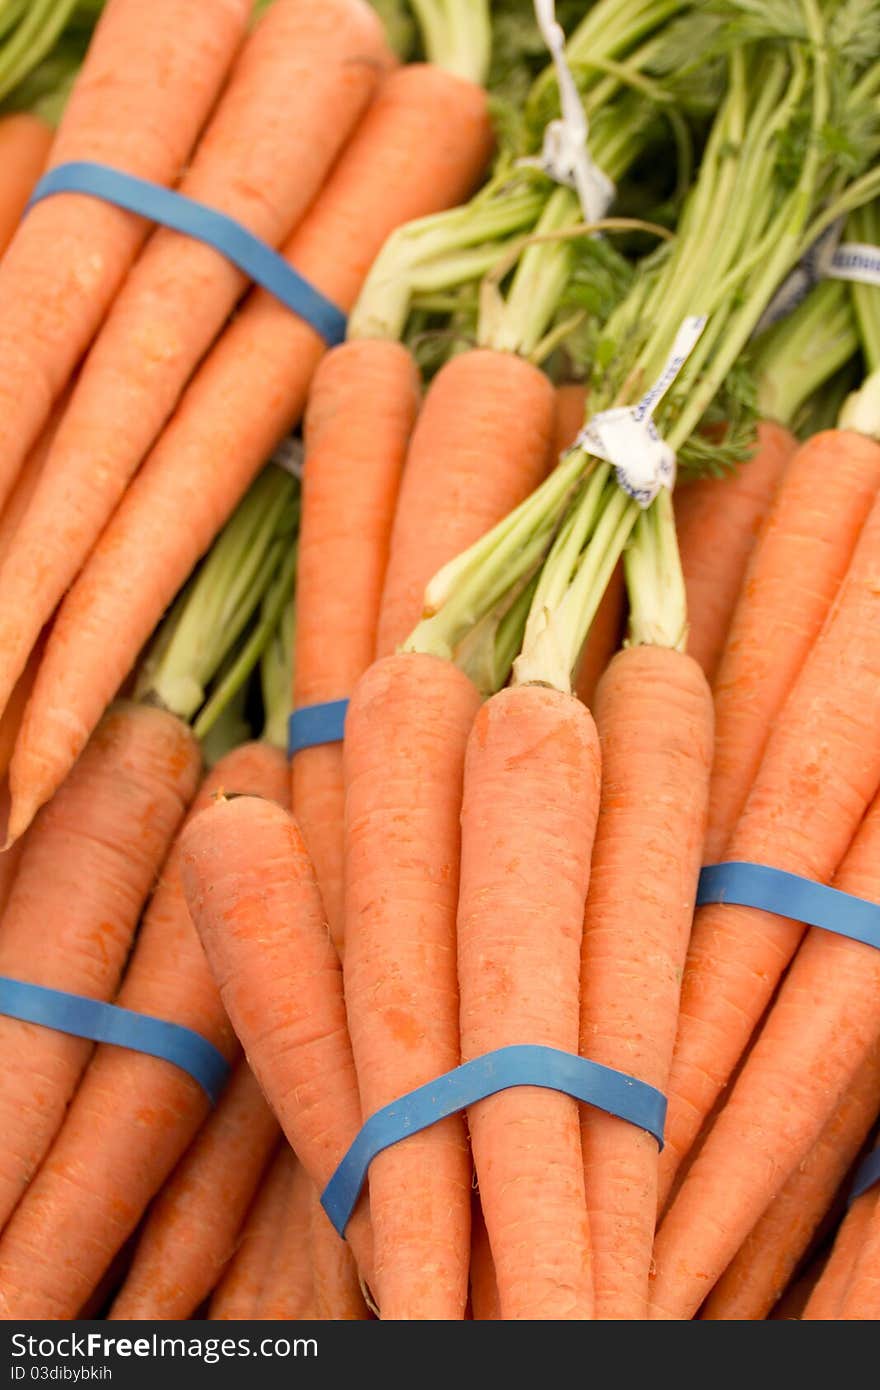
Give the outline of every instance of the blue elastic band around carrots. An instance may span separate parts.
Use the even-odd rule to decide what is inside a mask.
[[[866,1155],[857,1170],[847,1199],[849,1206],[859,1197],[868,1191],[880,1181],[880,1145]]]
[[[288,756],[292,757],[304,749],[343,741],[345,720],[349,702],[346,698],[302,707],[290,715],[288,725]]]
[[[87,194],[209,245],[316,331],[332,347],[345,340],[347,321],[344,313],[291,266],[280,254],[230,217],[180,193],[100,163],[80,161],[60,165],[43,176],[32,193],[27,209],[48,197],[68,193]]]
[[[205,1091],[212,1104],[216,1104],[228,1077],[229,1066],[222,1054],[208,1040],[189,1028],[93,999],[25,982],[0,975],[0,1014],[78,1037],[143,1053],[169,1062],[190,1075]]]
[[[500,1091],[525,1084],[559,1091],[625,1120],[651,1133],[662,1149],[666,1104],[663,1094],[647,1084],[576,1055],[545,1046],[523,1045],[502,1048],[452,1070],[382,1109],[368,1119],[325,1188],[320,1202],[339,1235],[343,1235],[368,1173],[372,1160],[386,1148]]]

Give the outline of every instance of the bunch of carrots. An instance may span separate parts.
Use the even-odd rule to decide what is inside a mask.
[[[880,283],[838,278],[828,245],[880,246],[880,8],[875,0],[795,0],[785,5],[699,0],[436,0],[58,2],[0,27],[0,371],[0,1053],[0,1315],[3,1319],[572,1320],[880,1317],[880,1186],[854,1178],[880,1117],[880,955],[874,944],[800,921],[796,901],[751,908],[701,896],[701,869],[731,860],[788,872],[880,908]],[[465,1064],[522,1044],[582,1058],[666,1098],[663,1138],[548,1081],[507,1085],[381,1149],[343,1227],[321,1198],[366,1121]],[[339,347],[213,247],[82,192],[28,202],[41,173],[79,160],[108,165],[208,205],[265,242],[349,320]],[[188,1029],[209,1045],[227,1080],[217,1095],[169,1059],[17,1018],[3,1006],[7,980],[79,996]],[[344,705],[344,731],[285,756],[288,713]]]

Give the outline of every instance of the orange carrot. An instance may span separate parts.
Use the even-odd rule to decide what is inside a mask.
[[[298,561],[294,707],[349,697],[355,682],[371,662],[392,522],[406,449],[418,407],[419,375],[410,354],[397,343],[380,340],[351,341],[327,356],[315,375],[305,419],[306,452]],[[292,764],[293,806],[316,873],[334,942],[341,955],[344,792],[341,743],[300,750]]]
[[[44,650],[47,633],[38,639],[16,684],[0,718],[0,776],[5,778],[8,772],[26,706],[32,692]],[[11,803],[7,802],[4,812],[4,826],[8,818],[8,810]]]
[[[465,1062],[506,1046],[529,1043],[578,1052],[580,945],[599,799],[599,743],[591,715],[576,697],[535,685],[523,685],[496,693],[479,711],[467,744],[462,811],[461,883],[458,914],[458,968],[461,997],[461,1049]],[[517,1086],[469,1107],[468,1121],[483,1212],[494,1260],[503,1319],[584,1319],[593,1316],[593,1294],[578,1102],[557,1091]]]
[[[705,1302],[701,1317],[710,1320],[754,1320],[766,1318],[788,1285],[844,1179],[862,1147],[880,1109],[880,1049],[876,1044],[805,1160],[796,1168],[751,1232]]]
[[[460,846],[459,816],[466,740],[480,701],[475,686],[452,664],[420,653],[388,657],[372,666],[355,687],[348,713],[344,751],[346,794],[345,874],[345,994],[364,1117],[460,1064],[455,935]],[[374,1234],[378,1301],[384,1319],[462,1319],[467,1295],[471,1166],[462,1118],[455,1115],[378,1154],[370,1170],[370,1210]]]
[[[602,597],[581,652],[574,681],[574,689],[578,696],[588,707],[592,706],[599,680],[621,645],[625,627],[626,591],[623,568],[620,563],[616,568]]]
[[[112,1320],[180,1320],[191,1318],[218,1282],[233,1255],[240,1229],[279,1137],[279,1127],[246,1063],[240,1060],[214,1113],[210,1115],[151,1207],[137,1242],[129,1272],[107,1316]]]
[[[53,130],[39,115],[21,111],[0,118],[0,167],[4,171],[0,191],[0,258],[4,253],[16,230],[35,185],[43,172],[53,139]]]
[[[282,1142],[248,1214],[241,1233],[238,1247],[211,1299],[208,1314],[210,1320],[255,1319],[266,1279],[271,1269],[275,1249],[279,1241],[296,1164],[296,1158],[289,1146]]]
[[[796,440],[786,428],[768,420],[758,423],[758,444],[752,457],[740,464],[729,478],[707,478],[685,483],[675,489],[675,511],[680,554],[687,592],[688,652],[698,661],[710,682],[714,680],[748,563],[760,527],[769,510],[783,471],[796,447]]]
[[[501,1314],[494,1263],[478,1194],[474,1194],[472,1205],[471,1227],[472,1233],[470,1279],[470,1298],[474,1320],[500,1320]]]
[[[814,928],[802,945],[746,1063],[662,1225],[655,1249],[654,1301],[659,1311],[688,1316],[699,1305],[788,1176],[807,1155],[880,1035],[880,956],[871,946]],[[756,913],[755,925],[746,917],[741,930],[759,933],[757,953],[745,951],[739,988],[749,988],[749,1001],[767,986],[762,975],[758,986],[751,972],[766,971],[772,989],[803,928],[784,919]],[[880,798],[876,798],[835,878],[835,887],[880,904]],[[721,976],[725,1010],[742,1006],[742,996]],[[846,795],[855,795],[843,758],[836,768]],[[716,929],[718,948],[729,950],[726,924]],[[852,812],[835,795],[833,815],[844,817]],[[829,634],[849,603],[845,591]],[[715,1080],[714,1058],[703,1059],[710,1080]],[[786,802],[782,797],[767,808],[772,818]],[[726,908],[729,913],[753,915],[750,909]],[[723,962],[728,970],[738,961],[733,953]],[[816,739],[810,723],[801,740]],[[717,1207],[718,1193],[724,1191],[723,1210]],[[860,562],[857,554],[848,584]],[[717,910],[704,907],[698,917]]]
[[[834,430],[816,435],[797,451],[785,471],[763,532],[752,555],[715,682],[716,734],[705,857],[710,864],[722,858],[758,769],[769,733],[825,620],[847,568],[860,531],[880,487],[880,445],[852,431]]]
[[[586,384],[582,382],[571,382],[556,387],[556,416],[555,437],[553,449],[555,459],[563,453],[572,447],[585,422],[587,394]]]
[[[184,165],[242,39],[251,12],[251,0],[216,0],[209,7],[180,0],[156,0],[146,8],[141,0],[109,0],[97,27],[50,152],[50,168],[79,159],[101,162],[160,184],[172,183]],[[4,500],[24,460],[48,420],[52,408],[96,330],[150,229],[145,221],[88,195],[64,194],[45,199],[28,213],[0,262],[0,500]]]
[[[880,1223],[876,1201],[864,1231],[861,1247],[856,1259],[837,1313],[838,1320],[877,1320],[880,1315]]]
[[[314,1312],[310,1315],[322,1320],[368,1320],[369,1314],[361,1287],[356,1265],[349,1247],[338,1235],[320,1203],[318,1190],[312,1185],[310,1204],[309,1250],[314,1288]]]
[[[76,576],[139,465],[165,425],[189,377],[245,288],[245,277],[231,263],[201,241],[161,228],[152,238],[126,280],[85,363],[27,511],[0,570],[0,709],[3,705],[38,632]],[[274,248],[289,235],[319,191],[336,156],[374,91],[387,53],[380,20],[364,0],[275,0],[245,45],[220,104],[180,184],[180,191],[230,216]]]
[[[183,835],[183,879],[190,912],[201,938],[232,1023],[260,1085],[313,1181],[323,1190],[360,1128],[360,1102],[348,1035],[339,959],[330,941],[317,884],[295,821],[277,806],[248,796],[215,803],[192,821]],[[364,1276],[371,1277],[372,1251],[366,1203],[353,1214],[346,1233]]]
[[[113,999],[144,900],[195,786],[199,757],[193,736],[178,720],[160,710],[121,704],[107,715],[66,783],[40,817],[28,839],[0,928],[0,975],[105,1000]],[[0,1228],[6,1222],[62,1124],[66,1108],[93,1049],[88,1041],[3,1016],[0,1020],[0,1055],[6,1059],[0,1105]]]
[[[855,1269],[865,1245],[867,1234],[875,1223],[880,1204],[880,1190],[875,1186],[860,1195],[850,1206],[839,1228],[830,1254],[803,1313],[804,1320],[839,1320]]]
[[[197,1132],[208,1111],[208,1099],[196,1081],[183,1070],[147,1054],[107,1045],[97,1049],[52,1149],[0,1239],[0,1281],[10,1316],[25,1318],[73,1317]],[[147,912],[132,959],[116,1001],[120,1006],[193,1029],[231,1059],[238,1050],[201,946],[189,920],[180,877],[180,843],[178,839]],[[249,793],[277,800],[286,800],[286,763],[279,750],[257,742],[232,751],[216,765],[206,779],[192,810],[195,815],[220,791]],[[69,1173],[90,1170],[89,1193],[70,1189]]]
[[[17,535],[44,468],[71,393],[65,390],[56,405],[45,428],[27,457],[0,513],[0,566],[4,560],[14,539]]]
[[[296,1160],[271,1261],[254,1316],[259,1320],[278,1320],[291,1321],[315,1318],[314,1284],[310,1259],[310,1231],[312,1184],[303,1165]]]
[[[681,974],[693,912],[702,847],[711,760],[712,714],[709,685],[694,658],[659,646],[636,645],[616,655],[598,685],[594,710],[601,741],[603,776],[599,818],[585,918],[581,972],[580,1054],[665,1091],[674,1045]],[[658,1150],[655,1138],[625,1121],[589,1107],[582,1110],[583,1156],[592,1244],[597,1319],[645,1319],[657,1202]]]
[[[873,640],[880,623],[880,503],[875,503],[863,530],[833,610],[777,720],[743,814],[725,853],[729,859],[764,863],[824,882],[838,866],[880,782],[880,747],[874,733],[880,716],[880,644]],[[755,909],[719,904],[697,910],[683,982],[679,1028],[670,1081],[665,1150],[661,1158],[661,1186],[664,1195],[716,1098],[727,1081],[803,935],[803,924]],[[732,1210],[728,1193],[724,1210]]]
[[[25,842],[23,838],[4,852],[0,852],[0,921],[6,908],[15,879]],[[0,785],[0,831],[5,824],[9,808],[9,793],[8,784],[4,777]]]
[[[382,601],[376,652],[378,656],[390,655],[415,627],[422,615],[424,590],[435,573],[489,530],[529,494],[544,477],[552,461],[555,424],[555,397],[552,385],[539,369],[512,353],[478,349],[451,358],[433,380],[415,429],[405,468]]]
[[[103,708],[123,680],[162,612],[234,508],[269,453],[299,417],[310,380],[325,347],[317,333],[267,294],[258,292],[223,336],[194,379],[176,413],[62,605],[13,761],[13,835],[19,833],[61,780]],[[286,248],[286,258],[342,308],[351,307],[373,258],[394,226],[461,200],[480,173],[490,144],[484,92],[436,68],[414,65],[390,76],[311,210]]]

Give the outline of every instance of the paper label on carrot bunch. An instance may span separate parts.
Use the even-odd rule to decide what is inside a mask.
[[[589,126],[577,88],[565,55],[565,35],[555,16],[555,0],[533,0],[536,19],[553,60],[559,89],[561,117],[549,123],[545,130],[542,150],[540,156],[520,159],[520,166],[541,168],[554,182],[576,190],[586,222],[596,222],[604,217],[616,193],[614,182],[591,160],[588,145]]]
[[[826,273],[828,278],[875,286],[880,286],[880,248],[866,243],[847,242],[839,245],[833,255]]]
[[[588,422],[576,440],[575,446],[613,465],[619,486],[645,509],[651,505],[663,487],[671,489],[675,484],[676,460],[674,451],[661,437],[653,419],[653,413],[676,379],[700,338],[707,321],[705,316],[690,316],[681,323],[663,373],[636,405],[613,408],[599,413]]]

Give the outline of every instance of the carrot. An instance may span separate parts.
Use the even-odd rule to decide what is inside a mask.
[[[105,1000],[113,999],[144,900],[195,786],[199,756],[190,732],[175,719],[161,711],[125,704],[110,710],[66,783],[37,821],[27,841],[0,929],[0,975]],[[66,1108],[93,1049],[90,1042],[4,1016],[0,1020],[0,1057],[6,1057],[0,1107],[0,1227],[4,1226],[61,1125]]]
[[[532,684],[496,693],[479,711],[468,741],[463,790],[461,877],[458,917],[458,968],[461,997],[461,1049],[465,1062],[510,1045],[531,1043],[577,1053],[580,949],[591,854],[599,802],[599,744],[591,715],[576,697]],[[503,1091],[469,1108],[468,1121],[482,1208],[494,1259],[503,1319],[580,1319],[592,1317],[593,1295],[578,1102],[560,1092],[528,1087]]]
[[[48,422],[26,459],[0,513],[0,566],[5,558],[19,530],[42,473],[60,423],[69,400],[70,391],[65,391],[57,402]]]
[[[15,879],[25,842],[17,842],[8,850],[0,854],[0,922],[7,905]],[[8,816],[9,804],[9,793],[8,784],[4,778],[0,786],[0,828],[4,824]]]
[[[727,858],[768,864],[823,881],[836,869],[880,781],[880,749],[874,736],[880,691],[880,653],[871,639],[880,615],[880,580],[877,557],[880,552],[880,504],[874,502],[832,612],[776,722],[745,809],[726,851]],[[664,1153],[661,1162],[661,1187],[665,1190],[741,1054],[754,1027],[803,935],[803,925],[756,909],[711,904],[697,911],[683,983],[680,1023],[671,1078]]]
[[[837,1320],[877,1320],[880,1307],[880,1222],[877,1215],[878,1209],[875,1202],[864,1231],[860,1249],[857,1256],[837,1313]]]
[[[406,448],[418,408],[419,386],[417,369],[409,353],[397,343],[375,339],[349,342],[328,355],[316,372],[305,417],[306,451],[297,580],[298,621],[296,630],[294,707],[346,698],[372,657],[391,528]],[[292,804],[317,875],[335,946],[341,955],[344,792],[341,743],[300,750],[292,763]]]
[[[360,1128],[360,1104],[347,1030],[339,960],[329,938],[318,888],[295,821],[277,806],[248,796],[215,803],[191,822],[183,836],[183,878],[189,909],[204,946],[230,1018],[261,1087],[313,1181],[323,1190]],[[372,1255],[367,1209],[363,1204],[353,1215],[346,1232],[363,1274],[370,1278]]]
[[[219,0],[207,7],[182,0],[157,0],[145,10],[142,0],[110,0],[102,14],[51,149],[50,169],[79,159],[101,162],[160,184],[172,183],[184,165],[239,46],[250,15],[250,0]],[[87,348],[150,229],[144,220],[87,195],[56,195],[29,211],[0,263],[0,497],[2,502],[83,352]]]
[[[623,567],[619,564],[615,570],[601,600],[582,649],[574,679],[574,684],[577,695],[588,707],[592,706],[599,680],[620,647],[625,629],[626,594]]]
[[[199,1129],[208,1111],[208,1099],[193,1077],[173,1065],[143,1053],[108,1045],[98,1048],[45,1162],[0,1239],[0,1281],[11,1317],[73,1317]],[[180,876],[179,839],[165,867],[116,1002],[123,1007],[187,1027],[204,1036],[230,1060],[237,1046],[199,942],[188,916]],[[249,744],[231,752],[216,765],[204,782],[191,814],[197,814],[220,790],[239,791],[283,801],[286,791],[286,764],[280,751],[263,744]],[[88,1188],[70,1188],[71,1172],[88,1173]]]
[[[875,1045],[805,1160],[793,1173],[758,1221],[715,1286],[705,1304],[701,1316],[710,1320],[754,1320],[766,1318],[788,1285],[851,1166],[860,1151],[880,1107],[880,1049]]]
[[[873,947],[814,928],[801,947],[747,1062],[661,1226],[655,1249],[654,1305],[663,1314],[690,1315],[726,1267],[783,1182],[809,1152],[880,1033],[880,958]],[[860,738],[858,720],[873,717],[870,699],[876,668],[865,640],[876,601],[879,503],[864,531],[835,612],[807,664],[771,745],[732,846],[732,857],[774,863],[822,880],[841,853],[841,840],[863,808],[860,800],[871,776],[880,782],[880,767],[867,732]],[[802,925],[749,908],[708,906],[698,911],[686,974],[667,1135],[679,1153],[706,1101],[720,1092],[741,1037],[747,1037],[803,934]],[[876,798],[835,877],[836,888],[880,903],[880,798]],[[813,751],[804,767],[804,746]],[[797,754],[786,743],[795,737]]]
[[[3,170],[3,181],[0,190],[0,258],[5,251],[17,227],[33,189],[44,169],[53,137],[53,130],[42,118],[29,112],[21,111],[0,118],[0,166]]]
[[[723,856],[758,769],[768,736],[832,605],[880,483],[880,445],[852,431],[834,430],[815,435],[794,454],[785,470],[763,532],[753,551],[715,681],[716,735],[705,858],[711,864]]]
[[[310,1259],[310,1229],[312,1184],[302,1164],[296,1161],[290,1182],[270,1265],[254,1315],[259,1320],[300,1320],[315,1317],[314,1284]]]
[[[577,437],[585,423],[587,396],[587,390],[585,382],[569,382],[556,387],[556,421],[553,451],[555,459],[574,446]]]
[[[437,571],[499,522],[541,482],[551,463],[555,424],[554,387],[540,370],[513,353],[476,349],[451,358],[435,377],[428,392],[409,449],[393,531],[379,623],[376,652],[379,657],[391,654],[422,617],[424,589]]]
[[[720,479],[706,478],[685,483],[675,490],[675,511],[681,560],[686,584],[689,626],[688,651],[698,661],[710,682],[714,680],[747,566],[760,527],[772,503],[774,492],[797,443],[787,429],[768,420],[758,423],[758,442],[752,457],[739,465],[731,476]]]
[[[355,687],[348,712],[345,745],[345,996],[364,1117],[460,1064],[455,938],[460,842],[459,817],[466,740],[480,701],[475,686],[450,663],[409,652],[374,663]],[[463,1318],[467,1294],[471,1166],[462,1118],[455,1115],[377,1155],[370,1170],[370,1209],[374,1236],[378,1302],[384,1319]]]
[[[257,1194],[243,1227],[238,1247],[211,1299],[208,1314],[209,1320],[234,1320],[255,1318],[285,1217],[291,1184],[296,1167],[296,1158],[289,1146],[282,1142]]]
[[[712,700],[702,669],[691,656],[658,646],[638,645],[617,654],[599,683],[594,708],[602,749],[603,779],[599,817],[585,917],[581,971],[580,1053],[665,1091],[674,1045],[681,974],[693,912],[702,845],[711,758]],[[581,1121],[587,1200],[592,1242],[597,1319],[645,1319],[657,1199],[658,1151],[654,1137],[617,1117],[585,1107]]]
[[[821,1275],[823,1262],[821,1256],[813,1260],[806,1269],[787,1289],[770,1314],[770,1320],[804,1320],[806,1306]]]
[[[868,1233],[875,1223],[880,1204],[880,1192],[875,1186],[858,1196],[850,1206],[839,1228],[829,1257],[803,1312],[803,1320],[839,1320],[856,1266],[863,1250]]]
[[[474,1320],[500,1320],[501,1316],[495,1268],[478,1194],[475,1194],[472,1206],[471,1228],[472,1234],[470,1277],[470,1296]]]
[[[32,691],[45,647],[45,635],[38,639],[16,684],[0,718],[0,776],[6,777],[8,771],[28,700]]]
[[[191,384],[175,416],[128,493],[61,608],[14,759],[12,833],[17,835],[60,782],[101,710],[123,680],[163,610],[239,500],[266,457],[299,416],[312,374],[325,348],[316,332],[266,294],[257,292],[224,335]],[[371,261],[392,227],[416,215],[458,201],[479,175],[489,143],[485,94],[438,69],[415,65],[390,76],[314,205],[285,250],[286,258],[342,308],[351,306]]]
[[[124,284],[85,363],[27,511],[0,571],[0,709],[38,632],[76,576],[139,465],[164,427],[191,373],[224,323],[245,287],[244,275],[208,245],[168,229],[157,230]],[[180,184],[180,191],[228,215],[275,248],[289,235],[319,191],[336,156],[374,91],[384,61],[390,61],[377,15],[361,0],[329,0],[317,7],[306,0],[275,0],[245,45],[218,108]]]
[[[349,1247],[338,1235],[321,1206],[317,1189],[312,1185],[310,1203],[309,1250],[314,1288],[314,1310],[310,1315],[322,1320],[367,1320],[369,1315],[361,1287],[355,1262]]]
[[[278,1140],[279,1127],[246,1063],[240,1060],[214,1113],[208,1117],[195,1139],[152,1204],[136,1244],[131,1265],[107,1317],[113,1320],[177,1320],[190,1319],[218,1282],[233,1255],[243,1221]]]

